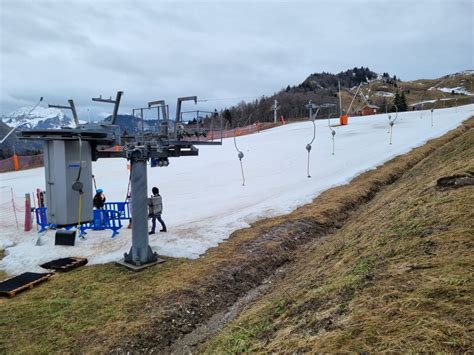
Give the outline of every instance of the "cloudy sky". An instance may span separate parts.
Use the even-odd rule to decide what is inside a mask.
[[[82,119],[112,111],[109,105],[93,103],[90,99],[99,95],[114,96],[117,90],[125,91],[120,112],[125,113],[152,100],[167,99],[173,112],[177,96],[197,95],[201,99],[214,99],[200,104],[200,108],[213,109],[233,104],[244,98],[269,95],[288,85],[298,84],[313,72],[338,72],[357,66],[367,66],[374,71],[395,74],[405,80],[432,78],[467,69],[473,69],[473,2],[469,0],[419,1],[392,0],[274,1],[209,1],[205,2],[126,0],[107,1],[103,0],[0,0],[0,114],[6,114],[22,106],[34,105],[42,95],[47,103],[66,104],[69,97],[74,99]]]

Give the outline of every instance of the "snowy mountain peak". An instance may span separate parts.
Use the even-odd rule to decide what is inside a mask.
[[[54,108],[46,108],[39,106],[32,110],[33,107],[23,107],[1,118],[4,123],[11,127],[15,126],[22,123],[25,123],[24,127],[45,129],[48,128],[74,127],[74,123],[72,119],[65,115],[61,110]]]

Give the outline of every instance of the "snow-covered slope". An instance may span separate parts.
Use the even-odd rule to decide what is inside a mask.
[[[415,147],[456,127],[464,120],[474,114],[474,105],[445,109],[436,109],[433,113],[433,128],[430,111],[416,111],[400,113],[393,129],[393,144],[389,145],[388,120],[386,114],[349,118],[349,126],[336,126],[335,155],[331,155],[332,142],[327,120],[317,122],[316,136],[311,153],[311,179],[306,176],[307,153],[304,146],[312,139],[313,127],[311,122],[290,124],[256,134],[237,138],[238,147],[246,154],[243,161],[247,186],[242,186],[240,167],[233,140],[225,139],[222,147],[202,146],[199,157],[184,157],[171,159],[169,168],[154,168],[148,170],[148,188],[158,186],[163,197],[164,209],[163,216],[169,231],[151,236],[150,244],[161,255],[196,258],[210,248],[225,240],[233,231],[247,226],[258,219],[287,213],[310,201],[321,192],[333,186],[346,183],[355,176]],[[0,262],[0,269],[14,275],[24,271],[40,271],[39,264],[57,258],[71,256],[83,256],[89,259],[90,264],[103,263],[120,259],[131,246],[131,230],[123,228],[113,240],[110,232],[89,232],[87,240],[76,240],[76,247],[54,246],[54,231],[48,232],[43,246],[35,246],[37,232],[22,233],[22,214],[17,215],[20,221],[20,232],[16,229],[14,216],[11,212],[11,188],[17,197],[45,186],[44,168],[0,174],[0,204],[2,215],[0,226],[0,249],[5,248],[7,255]],[[128,182],[128,171],[125,159],[101,159],[93,164],[93,170],[98,186],[104,190],[108,201],[124,201]]]
[[[1,118],[3,122],[11,127],[13,127],[21,123],[25,123],[24,127],[35,128],[57,128],[74,126],[73,120],[64,114],[61,110],[54,108],[45,108],[40,106],[31,111],[32,107],[23,107]]]
[[[442,87],[438,87],[437,90],[438,90],[445,93],[452,93],[457,94],[473,96],[474,94],[470,93],[467,89],[462,86],[458,86],[460,87],[448,88]]]

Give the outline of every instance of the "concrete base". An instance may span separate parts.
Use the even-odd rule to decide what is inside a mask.
[[[165,260],[158,257],[159,258],[155,261],[141,265],[138,265],[138,266],[127,262],[123,259],[120,260],[116,262],[118,264],[124,266],[129,269],[135,271],[140,271],[144,269],[152,266],[158,264],[165,262]]]

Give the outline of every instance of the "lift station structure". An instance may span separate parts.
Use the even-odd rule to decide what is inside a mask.
[[[93,101],[108,103],[115,105],[111,118],[98,123],[79,124],[73,100],[69,100],[69,106],[60,107],[72,110],[76,124],[76,128],[46,129],[24,129],[18,132],[19,139],[44,140],[44,153],[47,217],[49,222],[60,227],[75,226],[83,222],[90,222],[93,218],[92,161],[96,161],[100,158],[126,158],[130,163],[131,208],[133,212],[132,235],[132,245],[129,252],[124,254],[124,259],[118,262],[132,269],[139,269],[161,261],[149,245],[148,223],[147,162],[152,161],[152,166],[164,167],[169,165],[169,158],[184,156],[196,156],[200,153],[196,145],[222,145],[222,117],[216,112],[195,111],[193,122],[199,122],[198,127],[183,119],[181,108],[184,101],[192,101],[197,104],[197,96],[182,97],[177,99],[176,117],[173,121],[169,117],[169,109],[164,100],[149,101],[148,106],[132,110],[133,116],[141,120],[141,129],[133,134],[122,135],[117,120],[118,110],[123,92],[119,91],[115,99],[92,98]],[[147,110],[157,114],[153,127],[145,129],[144,122],[144,114]],[[123,149],[112,149],[117,146],[123,146]],[[188,115],[193,111],[187,111]]]

